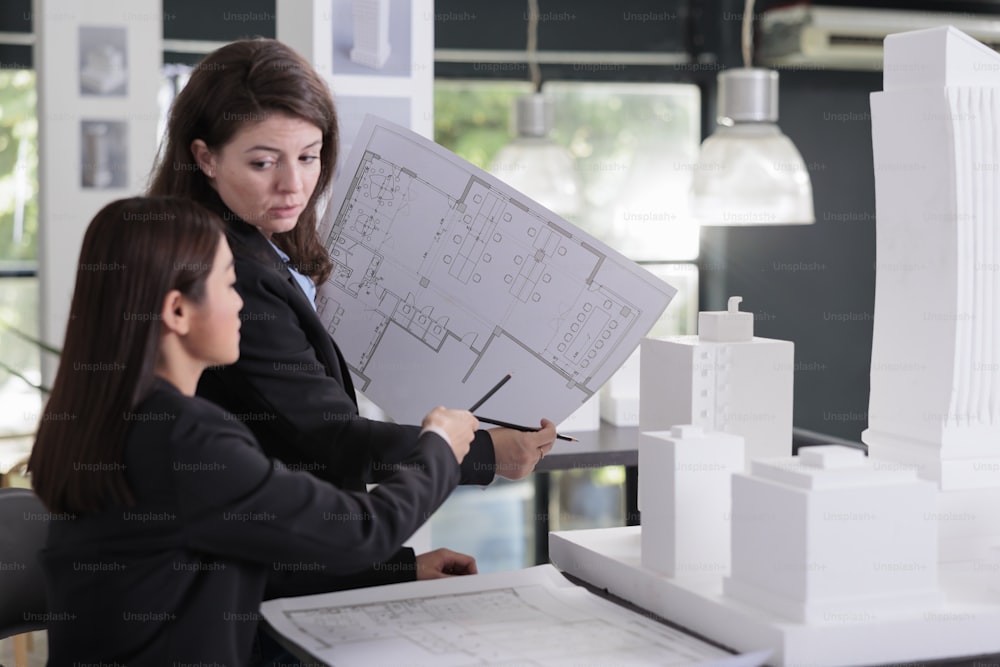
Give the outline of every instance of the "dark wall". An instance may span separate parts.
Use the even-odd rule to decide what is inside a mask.
[[[255,36],[275,37],[275,0],[162,0],[164,38],[171,39],[226,41]],[[0,32],[31,33],[34,28],[32,0],[1,0],[0,5]],[[0,67],[33,67],[32,52],[30,46],[0,45]],[[167,57],[168,62],[196,62],[198,57],[179,53],[177,57]],[[46,0],[36,0],[48,11]]]
[[[703,309],[724,309],[727,295],[743,296],[742,309],[755,312],[755,335],[795,342],[795,393],[794,420],[795,426],[857,441],[867,422],[868,383],[874,298],[875,246],[874,189],[869,93],[881,89],[881,73],[813,71],[781,73],[780,127],[797,145],[811,173],[817,223],[808,226],[705,228],[702,237]]]

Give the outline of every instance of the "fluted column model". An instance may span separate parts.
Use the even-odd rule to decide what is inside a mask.
[[[892,35],[885,39],[884,90],[871,95],[877,229],[876,288],[868,429],[862,434],[871,456],[914,468],[922,478],[938,481],[942,490],[1000,488],[1000,107],[1000,55],[951,26]]]

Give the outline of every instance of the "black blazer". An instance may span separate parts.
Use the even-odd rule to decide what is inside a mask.
[[[362,490],[366,482],[377,482],[412,450],[420,427],[364,419],[359,416],[352,380],[346,363],[314,309],[284,263],[258,229],[242,221],[217,201],[216,206],[227,223],[227,237],[235,258],[237,288],[243,300],[240,359],[231,366],[208,369],[201,377],[198,394],[222,406],[245,423],[253,432],[265,452],[295,469],[306,470],[345,489]],[[486,485],[494,479],[495,458],[491,437],[480,430],[462,464],[461,483]]]
[[[125,475],[137,501],[133,507],[114,507],[100,513],[50,521],[48,544],[40,555],[47,579],[49,606],[49,665],[100,664],[146,665],[203,664],[247,665],[266,581],[273,572],[281,572],[291,582],[318,574],[331,578],[383,564],[457,485],[460,470],[448,445],[437,434],[425,433],[411,450],[412,456],[371,493],[345,492],[308,474],[291,471],[261,454],[248,429],[212,403],[183,395],[167,382],[160,380],[136,412],[124,453]]]

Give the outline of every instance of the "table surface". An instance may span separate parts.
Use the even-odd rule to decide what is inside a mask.
[[[565,434],[577,438],[579,442],[569,442],[557,439],[552,449],[538,464],[535,469],[541,472],[617,465],[634,466],[638,465],[638,427],[618,427],[602,420],[599,429],[595,431],[565,432]]]
[[[536,470],[540,472],[618,465],[631,466],[638,466],[638,452],[639,430],[638,426],[616,426],[601,419],[599,430],[593,431],[565,432],[565,435],[576,437],[579,442],[571,442],[556,440],[554,447],[536,466]],[[856,448],[867,449],[863,444],[803,429],[793,428],[793,451],[797,451],[798,447],[826,444],[837,444]]]

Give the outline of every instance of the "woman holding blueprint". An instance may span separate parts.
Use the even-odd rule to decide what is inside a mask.
[[[433,409],[405,460],[371,493],[349,492],[266,458],[248,428],[212,402],[193,396],[201,373],[209,365],[234,363],[239,353],[241,299],[235,288],[233,258],[218,218],[191,201],[163,198],[113,201],[95,216],[84,237],[63,353],[29,463],[34,489],[51,513],[48,540],[40,556],[47,580],[49,665],[116,664],[250,664],[259,607],[270,579],[279,572],[290,586],[324,572],[328,589],[336,587],[336,578],[389,559],[455,487],[477,423],[469,411]],[[475,570],[473,563],[445,550],[439,557]]]
[[[317,203],[331,186],[338,150],[336,110],[325,82],[301,56],[275,40],[258,39],[230,43],[203,59],[173,104],[161,158],[151,183],[150,194],[180,196],[201,202],[223,218],[235,261],[238,289],[245,302],[239,360],[235,364],[209,369],[203,376],[197,392],[235,414],[253,431],[265,451],[291,468],[308,471],[345,489],[358,490],[394,471],[416,444],[419,427],[359,418],[351,375],[341,353],[315,311],[315,288],[329,277],[333,265],[317,234]],[[504,428],[478,431],[462,467],[461,483],[488,485],[497,474],[513,479],[525,477],[552,445],[556,434],[553,423],[543,419],[538,431],[524,432]],[[368,583],[413,579],[416,565],[412,553],[399,555],[409,566],[375,573]],[[447,563],[427,564],[428,569],[447,567]],[[428,395],[428,409],[437,403]]]

